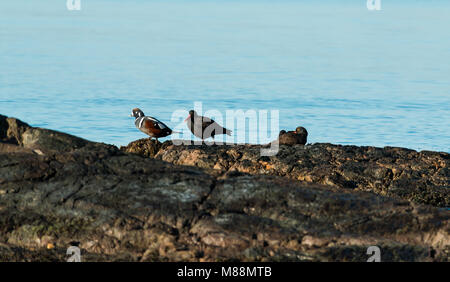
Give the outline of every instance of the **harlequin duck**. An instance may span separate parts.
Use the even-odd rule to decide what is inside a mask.
[[[173,131],[166,125],[162,122],[153,117],[145,116],[143,112],[138,108],[132,110],[131,117],[135,117],[135,126],[141,131],[146,134],[150,136],[150,140],[153,136],[157,141],[159,137],[160,138],[165,137],[173,133]]]
[[[215,135],[227,134],[227,135],[231,136],[231,131],[221,126],[213,120],[207,117],[200,116],[193,110],[189,110],[189,116],[184,121],[187,122],[187,126],[194,135],[202,140],[211,137],[214,139]]]
[[[282,145],[292,145],[299,144],[304,145],[307,143],[307,139],[308,133],[307,131],[304,127],[298,126],[295,131],[290,131],[286,132],[285,130],[281,130],[279,134],[279,144]]]

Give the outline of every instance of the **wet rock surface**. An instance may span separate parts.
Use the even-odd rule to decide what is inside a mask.
[[[185,155],[168,143],[161,144],[154,150],[148,140],[137,141],[146,146],[147,156],[126,152],[110,145],[94,143],[53,131],[33,135],[35,147],[27,147],[20,138],[15,144],[8,136],[21,136],[31,128],[27,127],[16,135],[4,134],[6,125],[2,122],[0,154],[0,261],[65,261],[67,247],[75,244],[80,247],[83,261],[367,261],[367,247],[377,244],[381,249],[381,259],[385,261],[449,261],[449,210],[353,189],[344,189],[340,186],[294,180],[285,174],[268,173],[272,161],[263,158],[257,171],[252,170],[252,160],[244,166],[245,161],[258,147],[248,146],[229,148],[185,148]],[[228,158],[223,154],[234,155],[241,160],[238,165],[228,161],[210,161]],[[42,138],[65,141],[52,143]],[[210,158],[204,156],[204,152],[211,152]],[[232,151],[211,153],[222,149]],[[224,168],[215,167],[219,162]]]
[[[450,153],[424,151],[420,152],[403,148],[389,147],[381,148],[371,147],[346,146],[320,143],[309,145],[280,145],[278,155],[269,157],[260,155],[261,145],[233,145],[225,146],[211,145],[172,145],[172,141],[167,141],[161,144],[143,139],[131,143],[121,150],[158,159],[175,164],[194,166],[206,169],[213,169],[221,171],[236,171],[251,174],[276,175],[296,180],[329,185],[361,191],[370,191],[385,196],[396,197],[438,207],[450,207]]]

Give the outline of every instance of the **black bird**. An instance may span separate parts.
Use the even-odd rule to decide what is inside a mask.
[[[299,144],[304,145],[307,143],[307,139],[308,133],[307,131],[304,127],[298,126],[295,131],[290,131],[286,132],[285,130],[281,130],[279,134],[279,144],[282,145],[292,145]]]
[[[189,116],[184,121],[187,122],[187,126],[194,135],[202,140],[206,139],[210,137],[214,138],[215,135],[227,134],[227,135],[231,136],[231,131],[221,126],[213,120],[207,117],[200,116],[193,110],[189,110]]]

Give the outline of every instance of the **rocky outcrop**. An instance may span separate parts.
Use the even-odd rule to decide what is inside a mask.
[[[184,155],[169,143],[157,144],[156,150],[144,141],[138,141],[146,146],[147,157],[122,151],[114,146],[90,142],[53,131],[37,135],[32,143],[41,147],[25,147],[23,141],[11,142],[0,151],[0,261],[65,261],[67,246],[79,245],[83,261],[357,261],[367,261],[366,249],[374,244],[381,248],[381,258],[385,261],[448,261],[450,240],[449,210],[353,189],[343,189],[336,185],[327,185],[291,179],[282,175],[264,175],[269,169],[271,159],[259,159],[260,173],[241,168],[231,169],[229,156],[235,153],[240,167],[244,167],[245,159],[253,154],[254,146],[226,148],[212,147],[204,148],[186,147]],[[224,168],[210,166],[210,160],[222,155],[224,162],[218,161]],[[52,138],[66,141],[51,143],[40,138]],[[168,162],[172,155],[178,157],[178,162],[190,165],[180,165],[174,160]],[[201,156],[189,164],[188,157],[193,155]],[[37,129],[27,127],[19,136]],[[210,159],[202,155],[207,151],[211,153]],[[55,148],[45,144],[57,144]]]
[[[68,134],[46,129],[32,127],[25,123],[17,119],[0,115],[0,146],[2,146],[4,150],[34,151],[36,153],[41,154],[53,152],[59,152],[68,151],[86,146],[88,144],[93,143],[88,141]]]
[[[291,146],[281,145],[276,156],[267,157],[260,154],[261,145],[210,146],[206,145],[199,146],[173,145],[170,140],[162,144],[144,139],[130,143],[127,147],[122,147],[122,150],[158,159],[178,165],[186,165],[222,171],[236,171],[251,174],[275,175],[297,180],[328,185],[360,191],[370,191],[385,196],[396,197],[420,203],[441,207],[450,207],[450,154],[442,152],[416,151],[403,148],[389,147],[382,148],[370,147],[347,146],[328,144],[297,145]]]

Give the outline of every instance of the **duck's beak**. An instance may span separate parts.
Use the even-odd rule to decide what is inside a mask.
[[[190,117],[190,115],[188,115],[186,119],[183,121],[186,122]]]

